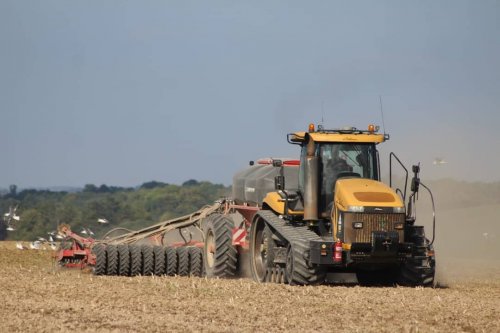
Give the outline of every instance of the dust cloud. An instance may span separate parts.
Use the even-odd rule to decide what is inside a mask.
[[[475,280],[490,279],[496,276],[500,281],[500,218],[498,214],[500,210],[500,197],[496,195],[500,188],[500,184],[469,183],[446,180],[441,180],[427,183],[433,192],[436,206],[436,234],[434,244],[436,255],[437,266],[436,281],[442,285],[450,285]],[[421,191],[417,211],[417,224],[425,226],[427,238],[432,239],[432,208],[429,197]]]

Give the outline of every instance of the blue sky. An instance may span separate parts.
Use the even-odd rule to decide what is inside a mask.
[[[386,129],[392,140],[379,147],[383,161],[393,150],[407,163],[422,162],[422,178],[436,179],[446,177],[475,181],[500,181],[499,127],[500,119],[500,2],[496,1],[183,1],[12,1],[0,0],[0,152],[2,159],[0,187],[16,184],[21,187],[82,186],[87,183],[132,186],[151,180],[179,183],[191,178],[229,184],[233,175],[251,160],[268,156],[298,156],[297,148],[286,143],[287,132],[306,129],[309,122],[324,122],[325,127],[355,126],[363,129],[370,123],[382,124],[379,108],[379,94],[383,100]],[[435,157],[445,158],[449,163],[441,166],[431,165]]]

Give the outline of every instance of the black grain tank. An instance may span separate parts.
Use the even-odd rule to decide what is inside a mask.
[[[274,181],[275,176],[279,175],[280,167],[273,167],[272,163],[272,159],[261,159],[251,166],[235,174],[233,178],[233,186],[232,188],[233,198],[237,204],[245,203],[261,205],[263,200],[267,193],[275,191]],[[286,190],[298,190],[298,181],[299,161],[287,158],[282,160],[283,164]]]

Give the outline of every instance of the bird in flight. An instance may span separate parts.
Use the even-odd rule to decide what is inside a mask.
[[[433,162],[434,165],[438,165],[447,164],[448,162],[441,158],[435,158]]]
[[[15,229],[15,224],[20,221],[20,218],[16,213],[18,207],[17,205],[14,209],[12,206],[9,208],[9,212],[4,214],[3,218],[6,225],[6,230],[10,231],[14,231]]]

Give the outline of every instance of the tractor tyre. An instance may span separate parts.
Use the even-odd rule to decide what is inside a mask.
[[[145,276],[149,276],[153,274],[154,266],[154,256],[153,247],[149,245],[142,245],[141,249],[142,255],[142,275]]]
[[[121,244],[117,246],[118,254],[118,275],[123,276],[129,276],[130,274],[130,251],[128,245],[124,244]]]
[[[203,261],[202,252],[201,248],[195,247],[190,247],[189,250],[189,261],[190,261],[189,265],[190,269],[189,274],[191,276],[201,277],[202,275]]]
[[[107,257],[106,274],[109,275],[117,275],[118,273],[118,253],[117,246],[115,245],[107,245],[106,249]]]
[[[141,275],[142,271],[142,260],[141,247],[135,244],[129,246],[130,254],[130,276],[136,276]]]
[[[161,276],[161,275],[165,275],[165,249],[161,246],[155,246],[153,247],[154,257],[154,275]]]
[[[177,247],[178,266],[177,273],[179,276],[188,276],[189,274],[189,251],[187,247],[179,247],[178,249]]]
[[[214,278],[212,277],[228,278],[233,277],[237,274],[238,256],[237,250],[232,244],[232,236],[233,222],[228,218],[221,214],[211,214],[206,220],[203,228],[205,243],[203,250],[203,264],[207,277]]]
[[[178,264],[177,256],[177,252],[175,248],[171,247],[166,247],[165,250],[165,265],[166,263],[165,274],[168,276],[173,276],[177,274],[177,262]]]
[[[96,259],[96,263],[93,269],[93,271],[94,275],[105,275],[106,273],[106,264],[107,260],[106,253],[106,246],[103,244],[96,244],[96,245],[92,247],[92,253],[95,255]]]

